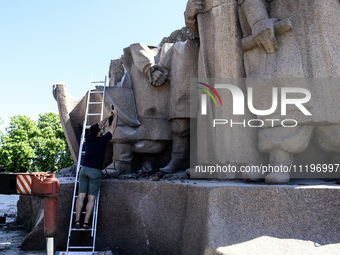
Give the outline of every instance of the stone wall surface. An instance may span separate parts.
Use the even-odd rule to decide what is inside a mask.
[[[173,181],[125,180],[109,179],[103,181],[100,200],[97,239],[96,246],[98,250],[111,250],[120,254],[250,254],[281,254],[336,254],[340,247],[339,231],[340,227],[340,186],[313,181],[304,182],[300,179],[296,184],[286,185],[244,184],[238,181],[220,181],[182,180]],[[60,190],[62,194],[58,201],[58,232],[55,240],[57,250],[65,250],[66,246],[73,189],[73,178],[59,178],[61,183]],[[45,240],[43,233],[43,218],[40,217],[32,231],[22,243],[22,249],[45,249]],[[42,206],[28,206],[29,203],[40,203],[22,195],[18,203],[18,207],[24,207],[28,210],[18,209],[19,214],[41,215]]]

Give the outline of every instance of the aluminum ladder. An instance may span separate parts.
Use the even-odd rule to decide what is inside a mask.
[[[77,163],[76,174],[73,197],[69,228],[67,245],[66,254],[96,254],[95,250],[96,232],[97,228],[98,206],[99,204],[100,190],[95,200],[94,208],[92,216],[92,223],[90,229],[76,228],[73,227],[74,223],[75,213],[75,206],[77,195],[79,183],[79,172],[82,166],[81,165],[83,158],[85,154],[85,138],[88,132],[91,125],[95,123],[99,123],[103,118],[105,90],[107,79],[106,75],[104,81],[92,81],[92,76],[91,79],[90,86],[87,97],[87,102],[85,116],[83,124]],[[90,239],[89,244],[87,245],[75,245],[71,244],[73,237],[77,234],[78,241],[85,239]],[[91,238],[84,236],[85,232],[90,232]],[[81,218],[85,215],[85,211],[82,211]],[[85,208],[85,202],[84,205]]]

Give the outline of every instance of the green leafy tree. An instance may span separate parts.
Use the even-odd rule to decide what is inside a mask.
[[[73,164],[73,160],[70,153],[62,127],[60,120],[59,115],[51,112],[50,113],[40,114],[38,121],[37,126],[40,131],[40,135],[37,140],[36,149],[35,147],[36,156],[34,162],[34,164],[39,171],[48,171],[55,172],[61,169],[61,168],[69,166]]]
[[[35,139],[39,133],[35,121],[28,117],[23,115],[16,115],[11,118],[10,125],[6,129],[6,134],[1,133],[0,146],[0,161],[7,171],[25,172],[28,170],[32,170],[33,160],[35,156]]]
[[[34,171],[55,172],[64,167],[72,165],[73,161],[69,150],[66,141],[58,114],[52,113],[47,113],[39,115],[38,123],[25,115],[17,115],[11,118],[10,126],[6,128],[6,134],[0,133],[0,164],[4,165],[6,171],[19,172]]]

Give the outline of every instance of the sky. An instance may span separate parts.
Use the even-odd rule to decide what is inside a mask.
[[[123,49],[134,43],[143,43],[149,45],[157,46],[164,37],[169,36],[173,31],[184,27],[184,14],[187,0],[174,0],[170,1],[152,0],[126,0],[122,1],[114,0],[60,0],[56,1],[38,0],[0,0],[0,82],[1,86],[0,97],[0,118],[4,122],[0,127],[3,132],[8,125],[11,117],[19,114],[28,116],[35,120],[42,114],[49,112],[58,113],[57,104],[52,93],[52,85],[63,80],[67,85],[69,94],[77,98],[84,96],[90,85],[91,77],[96,81],[103,80],[109,69],[110,59],[119,58],[123,53]]]

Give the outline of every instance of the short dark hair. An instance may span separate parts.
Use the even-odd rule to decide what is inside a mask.
[[[94,137],[96,137],[101,130],[99,127],[98,123],[95,124],[90,127],[89,134]]]

